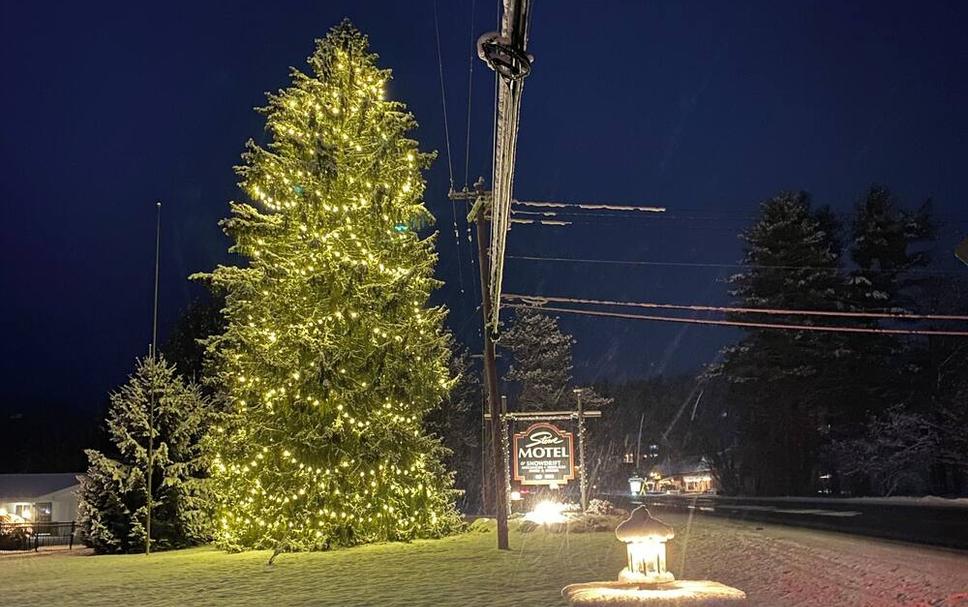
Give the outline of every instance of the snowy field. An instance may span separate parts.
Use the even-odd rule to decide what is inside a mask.
[[[281,555],[274,567],[266,567],[267,552],[230,555],[208,548],[156,554],[100,557],[54,554],[0,558],[0,604],[21,606],[78,605],[230,605],[411,606],[436,605],[540,607],[564,605],[558,593],[568,583],[614,578],[624,563],[624,550],[611,533],[556,535],[540,532],[526,534],[512,533],[512,552],[497,553],[493,534],[469,534],[445,540],[371,546],[327,553]],[[968,606],[968,554],[828,533],[713,519],[669,515],[662,518],[676,527],[677,538],[670,543],[669,563],[677,577],[717,580],[746,590],[754,606]]]

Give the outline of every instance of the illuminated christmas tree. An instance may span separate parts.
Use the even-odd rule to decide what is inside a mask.
[[[271,548],[280,551],[322,549],[365,542],[440,536],[457,525],[452,475],[440,464],[441,443],[423,432],[423,416],[444,398],[453,383],[448,371],[449,350],[442,324],[446,310],[427,307],[431,291],[440,285],[433,277],[436,260],[433,237],[421,238],[416,231],[434,220],[421,201],[424,185],[421,173],[433,159],[405,135],[417,125],[403,104],[385,99],[390,70],[380,69],[365,37],[345,21],[317,43],[308,74],[293,70],[291,87],[269,96],[266,129],[272,141],[263,148],[250,141],[238,171],[249,202],[232,202],[232,216],[220,224],[236,243],[230,250],[247,258],[245,267],[219,267],[205,278],[226,294],[227,331],[207,342],[214,380],[228,399],[228,411],[211,438],[216,451],[212,472],[218,503],[216,517],[217,541],[226,549]]]

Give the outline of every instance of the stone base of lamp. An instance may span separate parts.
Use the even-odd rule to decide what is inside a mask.
[[[618,582],[594,582],[568,585],[562,591],[562,595],[572,607],[613,607],[670,606],[682,607],[695,605],[708,607],[717,606],[729,607],[746,603],[746,594],[740,590],[712,581],[677,580],[668,582],[652,583]]]

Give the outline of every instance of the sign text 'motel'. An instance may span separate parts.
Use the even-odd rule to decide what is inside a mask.
[[[564,431],[549,423],[543,422],[534,424],[523,432],[514,434],[512,447],[514,480],[524,485],[564,485],[575,478],[574,449],[574,438],[571,432]]]

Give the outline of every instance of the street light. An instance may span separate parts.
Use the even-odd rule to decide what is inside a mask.
[[[636,496],[640,494],[644,483],[644,479],[636,475],[629,478],[628,481],[631,495]]]

